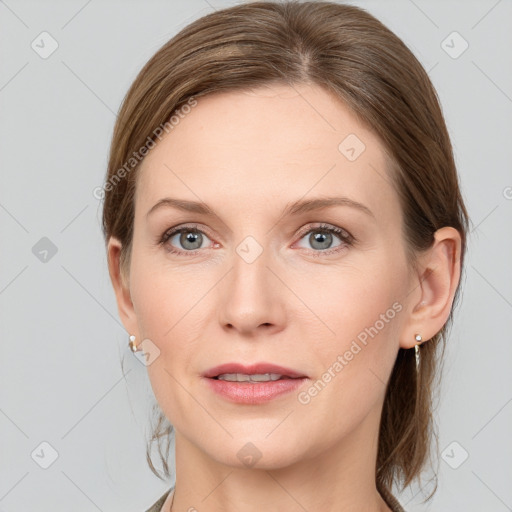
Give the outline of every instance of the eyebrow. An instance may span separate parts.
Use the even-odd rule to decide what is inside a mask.
[[[312,211],[335,206],[346,206],[354,208],[374,218],[374,214],[368,207],[361,203],[352,199],[345,197],[324,197],[297,201],[287,205],[283,211],[282,216],[291,215],[296,215]],[[189,212],[210,216],[217,216],[210,207],[204,203],[167,197],[159,200],[147,213],[146,218],[155,211],[163,207],[169,207]]]

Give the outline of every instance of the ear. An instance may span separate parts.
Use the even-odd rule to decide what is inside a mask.
[[[129,287],[129,279],[124,280],[121,273],[120,258],[122,243],[116,238],[110,237],[107,248],[108,269],[116,297],[117,305],[120,318],[128,333],[135,335],[138,339],[138,326],[134,306],[132,302]]]
[[[461,240],[460,234],[454,227],[443,227],[435,232],[433,245],[419,257],[419,270],[412,284],[414,292],[409,293],[413,298],[410,308],[409,316],[403,328],[400,340],[400,347],[406,349],[412,348],[416,344],[415,335],[420,334],[424,342],[431,339],[443,328],[449,316],[453,302],[456,289],[459,282],[461,269],[460,264]]]

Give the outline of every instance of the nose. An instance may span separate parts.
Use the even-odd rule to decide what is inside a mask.
[[[219,320],[223,329],[235,331],[242,335],[252,337],[261,334],[267,335],[281,331],[284,327],[286,322],[286,310],[285,306],[286,290],[282,283],[276,276],[276,265],[272,265],[272,259],[269,250],[264,249],[255,259],[247,258],[242,251],[233,253],[233,264],[231,270],[221,284],[219,306]]]

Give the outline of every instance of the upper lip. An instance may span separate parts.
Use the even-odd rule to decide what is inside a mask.
[[[234,373],[247,374],[249,375],[254,374],[260,374],[271,373],[293,378],[307,377],[303,373],[281,366],[265,362],[262,362],[249,365],[245,365],[240,363],[231,362],[212,367],[203,374],[204,377],[212,378],[222,374]]]

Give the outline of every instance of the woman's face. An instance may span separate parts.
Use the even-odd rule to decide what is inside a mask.
[[[348,440],[365,448],[370,440],[374,445],[386,386],[403,337],[402,333],[413,297],[402,232],[402,213],[386,167],[382,143],[335,98],[318,86],[274,86],[200,97],[197,104],[144,158],[138,178],[129,289],[133,306],[132,333],[158,356],[147,367],[155,397],[179,436],[201,455],[230,466],[280,467],[342,446]],[[227,362],[248,366],[264,362],[289,369],[306,378],[290,382],[283,378],[273,384],[231,383],[203,376],[210,370]],[[164,199],[182,200],[183,208],[160,202]],[[184,228],[162,242],[170,228]],[[338,198],[328,206],[314,201]],[[200,212],[196,204],[207,206],[211,213]]]

